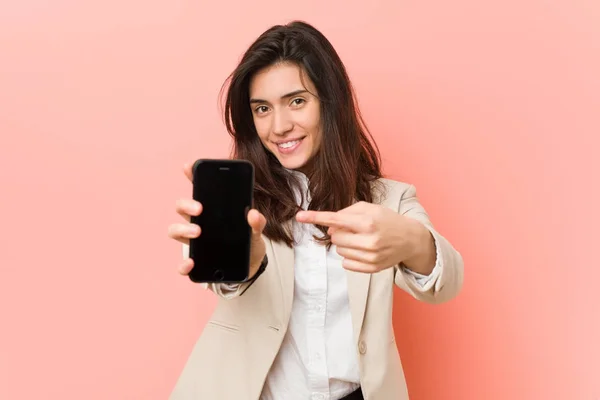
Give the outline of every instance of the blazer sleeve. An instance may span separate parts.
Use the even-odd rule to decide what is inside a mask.
[[[243,283],[237,283],[233,284],[221,283],[202,283],[201,286],[205,289],[210,290],[220,297],[226,299],[230,299],[241,296],[245,292],[252,282],[247,282]],[[189,245],[183,244],[182,252],[183,258],[189,257]]]
[[[450,300],[457,296],[461,289],[463,284],[464,265],[462,256],[447,239],[437,232],[430,220],[428,214],[418,200],[415,187],[411,184],[400,197],[399,213],[419,221],[429,230],[433,237],[436,249],[436,264],[428,279],[421,279],[402,265],[395,266],[395,284],[418,300],[433,304],[439,304]]]

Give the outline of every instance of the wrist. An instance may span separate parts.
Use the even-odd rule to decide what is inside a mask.
[[[250,280],[255,276],[259,269],[261,265],[261,263],[257,263],[259,264],[251,265],[249,269],[249,274],[248,279]]]
[[[433,236],[429,230],[423,224],[418,221],[414,220],[412,237],[413,238],[412,245],[412,255],[403,261],[403,265],[414,272],[423,275],[430,275],[435,266],[436,260],[436,256],[435,241]]]
[[[254,272],[252,266],[250,269],[249,277],[245,282],[247,283],[246,287],[242,292],[240,295],[243,295],[254,283],[257,279],[265,270],[268,263],[268,259],[266,253],[261,263],[255,271]]]
[[[249,271],[249,277],[248,277],[247,281],[250,281],[256,279],[264,270],[268,261],[266,254],[263,258],[259,263],[251,265]]]

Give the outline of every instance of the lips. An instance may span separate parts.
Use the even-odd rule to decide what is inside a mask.
[[[278,142],[275,143],[280,154],[290,154],[294,152],[301,144],[303,140],[306,137],[302,137],[302,138],[295,139],[282,141]]]
[[[299,139],[297,140],[289,141],[277,144],[278,146],[279,147],[283,149],[287,149],[292,147],[299,143],[300,143],[301,139]]]

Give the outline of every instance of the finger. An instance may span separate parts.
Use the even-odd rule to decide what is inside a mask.
[[[194,262],[191,258],[187,258],[178,266],[178,270],[181,275],[188,275],[191,270],[192,270],[194,266]]]
[[[168,236],[173,239],[185,244],[189,244],[190,239],[196,238],[200,235],[201,231],[200,227],[195,224],[171,224],[168,229]]]
[[[185,162],[183,166],[183,171],[185,175],[190,181],[191,183],[193,180],[193,174],[192,167],[193,169],[193,164]]]
[[[332,243],[338,247],[349,248],[365,251],[371,251],[375,250],[372,245],[374,241],[372,235],[356,233],[341,229],[337,229],[331,236]]]
[[[367,213],[371,210],[372,210],[375,205],[364,201],[360,201],[355,203],[350,206],[343,209],[338,212],[343,213],[348,213],[353,214],[360,213],[358,214]]]
[[[255,209],[251,209],[248,213],[247,217],[249,225],[251,226],[254,235],[261,235],[266,225],[266,219],[259,211]]]
[[[190,216],[197,216],[201,214],[202,210],[202,204],[192,199],[180,199],[176,201],[176,212],[189,222],[190,220]]]
[[[366,273],[374,273],[378,271],[377,267],[375,265],[369,264],[354,260],[350,259],[343,259],[342,264],[343,268],[353,271],[357,272]]]
[[[367,264],[376,264],[377,260],[377,253],[368,251],[351,248],[341,247],[337,246],[336,249],[337,254],[345,259],[356,261]]]
[[[316,225],[320,225],[329,227],[346,229],[355,232],[360,232],[366,229],[365,218],[361,215],[357,214],[321,211],[300,211],[296,216],[296,221],[303,223],[308,223]]]

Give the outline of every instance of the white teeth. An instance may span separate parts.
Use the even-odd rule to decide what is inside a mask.
[[[278,144],[278,146],[284,149],[292,147],[301,141],[297,140],[294,140],[296,141],[285,142],[285,143]]]

